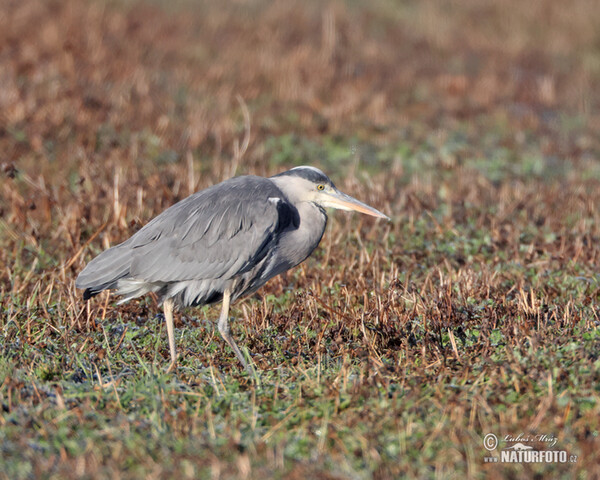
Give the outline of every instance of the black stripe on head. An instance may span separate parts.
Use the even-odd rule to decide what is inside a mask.
[[[284,172],[275,175],[275,177],[284,176],[294,176],[306,179],[307,180],[316,184],[324,184],[334,186],[332,181],[320,170],[314,167],[308,166],[300,166]]]

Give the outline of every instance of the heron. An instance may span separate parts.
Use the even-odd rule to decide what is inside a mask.
[[[88,263],[76,278],[76,287],[84,290],[83,299],[87,300],[105,290],[115,290],[121,297],[119,304],[149,293],[155,293],[164,311],[171,361],[168,371],[175,367],[177,359],[174,334],[173,309],[222,302],[218,330],[246,370],[253,372],[230,332],[229,311],[232,303],[255,292],[270,279],[300,264],[316,249],[324,233],[328,218],[325,208],[354,211],[389,220],[386,215],[337,189],[332,181],[320,169],[310,166],[300,166],[267,178],[251,175],[234,177],[195,193],[169,207],[125,241],[104,251]]]

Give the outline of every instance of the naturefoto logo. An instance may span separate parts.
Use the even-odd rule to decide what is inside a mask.
[[[568,454],[566,450],[552,450],[546,448],[553,448],[557,442],[557,438],[553,435],[540,434],[536,435],[530,435],[520,434],[516,437],[512,435],[507,435],[503,438],[507,445],[503,448],[498,450],[499,441],[495,434],[491,433],[484,436],[483,442],[485,449],[489,451],[493,455],[484,457],[484,462],[489,463],[571,463],[577,462],[577,456]],[[538,449],[541,445],[545,449]]]

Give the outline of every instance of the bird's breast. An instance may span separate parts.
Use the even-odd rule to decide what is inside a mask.
[[[279,234],[277,245],[272,258],[267,272],[271,277],[276,275],[296,266],[302,262],[313,252],[320,242],[326,226],[327,220],[326,214],[319,208],[311,203],[302,203],[297,206],[299,221],[291,224]]]

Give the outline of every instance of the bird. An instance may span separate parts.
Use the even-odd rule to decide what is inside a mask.
[[[385,214],[340,191],[325,173],[313,166],[299,166],[267,178],[251,175],[234,177],[195,193],[167,208],[125,241],[102,252],[87,264],[76,279],[76,287],[84,290],[82,299],[87,300],[105,290],[115,290],[121,297],[119,304],[152,292],[162,306],[167,329],[171,361],[168,372],[175,367],[177,359],[174,334],[173,313],[175,307],[180,308],[222,303],[217,329],[245,369],[253,372],[230,332],[229,311],[232,303],[255,292],[270,279],[302,263],[319,245],[328,221],[326,208],[354,211],[389,220]]]

